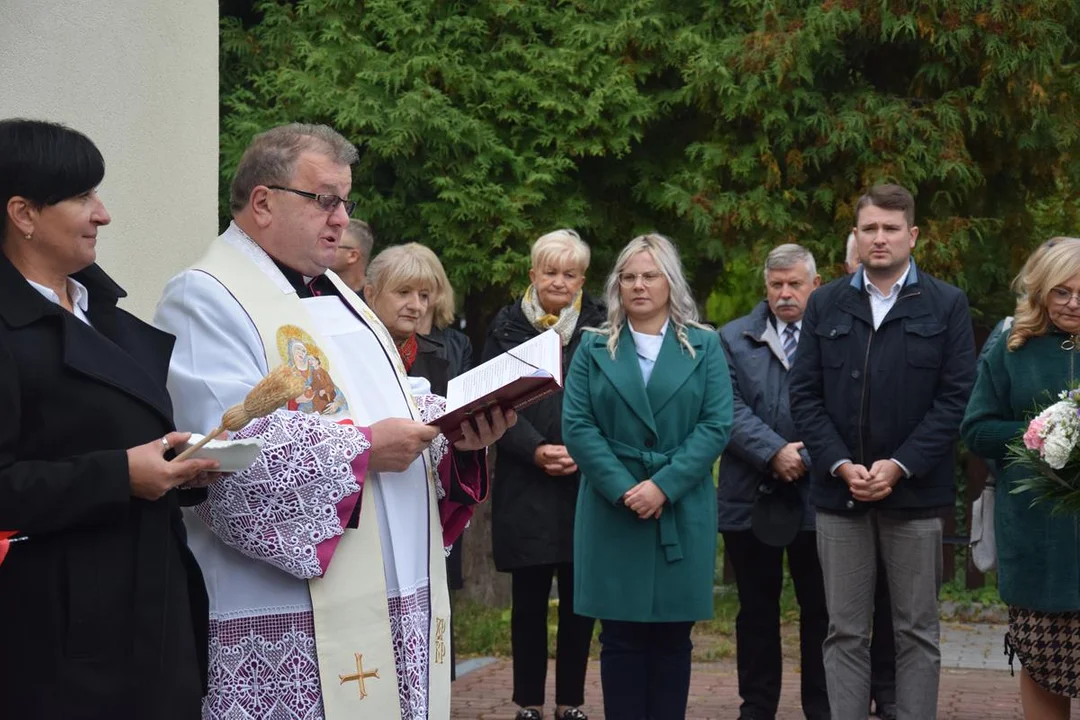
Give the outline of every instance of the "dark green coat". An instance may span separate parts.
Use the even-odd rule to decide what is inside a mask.
[[[678,342],[673,324],[669,326],[647,388],[643,382],[632,334],[624,325],[615,360],[609,354],[605,336],[587,332],[574,358],[564,385],[563,440],[582,472],[575,522],[575,613],[602,619],[645,622],[693,621],[712,617],[717,528],[715,488],[710,469],[728,441],[732,422],[732,393],[727,364],[716,333],[692,327],[686,330],[696,355],[692,357]],[[623,495],[640,481],[651,478],[669,498],[659,519],[642,520],[620,502]]]
[[[1080,516],[1067,514],[1052,515],[1046,503],[1031,507],[1031,495],[1010,493],[1016,482],[1028,473],[1024,469],[1005,463],[1006,444],[1018,439],[1036,410],[1057,401],[1057,394],[1066,388],[1080,366],[1079,352],[1062,350],[1061,343],[1068,336],[1055,333],[1030,339],[1018,351],[1007,350],[1007,337],[1003,336],[980,360],[977,379],[961,428],[962,437],[973,453],[999,463],[994,515],[1000,596],[1009,605],[1045,612],[1080,610]]]

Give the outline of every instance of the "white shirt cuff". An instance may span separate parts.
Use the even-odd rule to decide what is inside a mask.
[[[904,474],[905,478],[909,478],[913,475],[908,468],[895,458],[890,458],[890,460],[896,464],[901,469]]]
[[[830,474],[835,477],[837,473],[836,472],[840,466],[844,465],[842,464],[853,462],[849,459],[845,459],[838,460],[830,469]]]

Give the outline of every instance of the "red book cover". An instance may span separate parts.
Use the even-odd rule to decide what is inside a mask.
[[[461,436],[460,424],[468,418],[496,405],[506,410],[511,408],[519,410],[562,388],[562,352],[561,339],[553,329],[547,331],[461,375],[450,380],[447,396],[447,413],[428,423],[439,428],[450,442],[456,442]]]
[[[510,408],[520,410],[561,389],[560,384],[551,375],[543,375],[522,377],[487,394],[428,423],[439,428],[451,443],[456,442],[462,435],[460,425],[469,417],[496,405],[506,410]]]

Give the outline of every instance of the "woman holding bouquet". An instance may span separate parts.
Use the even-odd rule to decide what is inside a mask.
[[[995,513],[1000,595],[1009,606],[1009,625],[1005,650],[1021,660],[1021,697],[1026,719],[1069,718],[1071,697],[1080,697],[1080,519],[1073,513],[1053,513],[1052,502],[1031,503],[1037,496],[1031,492],[1011,493],[1018,484],[1037,474],[1030,465],[1001,463],[1028,428],[1033,410],[1056,402],[1061,391],[1073,388],[1080,379],[1080,245],[1080,238],[1056,238],[1035,252],[1015,281],[1018,299],[1013,326],[1004,342],[997,342],[980,361],[978,376],[960,431],[971,452],[1002,464]],[[1067,464],[1061,476],[1071,478],[1080,468]]]

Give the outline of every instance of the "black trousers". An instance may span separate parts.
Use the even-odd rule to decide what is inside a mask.
[[[690,680],[692,643],[690,637],[694,622],[647,623],[601,620],[601,674],[605,717],[620,720],[685,720]]]
[[[874,615],[870,653],[871,665],[871,699],[878,711],[885,705],[894,705],[896,701],[896,654],[888,582],[882,561],[879,556],[874,603]]]
[[[830,715],[822,648],[829,625],[822,572],[817,553],[815,532],[799,532],[793,542],[784,549],[765,545],[748,530],[723,533],[725,549],[734,569],[740,605],[736,623],[737,661],[739,693],[743,701],[740,707],[740,718],[759,720],[774,720],[777,711],[781,692],[782,660],[780,629],[780,600],[783,582],[783,554],[787,551],[789,568],[800,609],[801,699],[804,716],[810,720],[828,720]]]
[[[517,569],[512,571],[512,595],[511,634],[513,662],[513,701],[521,707],[544,706],[546,677],[548,662],[548,603],[554,575],[558,580],[559,601],[556,657],[556,704],[576,707],[584,704],[584,688],[587,662],[595,620],[573,613],[573,564],[567,563]]]

